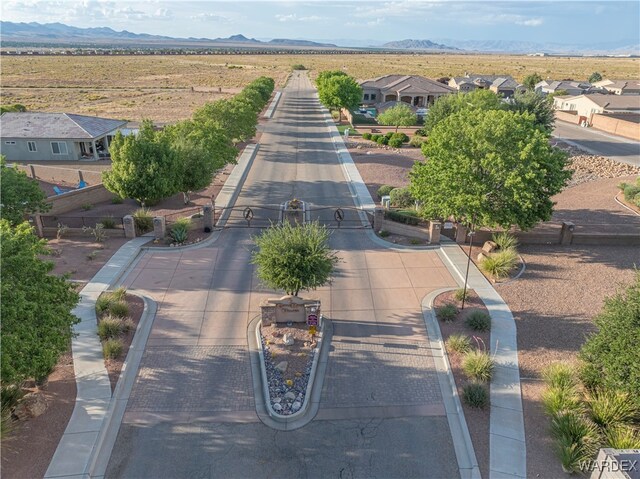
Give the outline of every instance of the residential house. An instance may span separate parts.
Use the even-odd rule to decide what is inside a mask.
[[[640,95],[640,81],[636,80],[610,80],[606,79],[594,83],[594,87],[603,88],[613,94],[618,95]]]
[[[387,102],[403,102],[417,108],[426,108],[430,106],[441,96],[447,95],[456,92],[446,85],[424,77],[413,75],[387,75],[372,79],[360,82],[363,92],[362,104],[375,106]]]
[[[563,91],[570,96],[575,96],[587,93],[593,91],[593,86],[587,82],[563,81],[543,80],[535,85],[535,90],[536,92],[544,95],[553,94]]]
[[[479,89],[488,89],[506,98],[512,97],[515,91],[524,90],[523,86],[515,81],[510,75],[482,75],[466,73],[464,76],[451,78],[448,83],[449,86],[461,92],[467,92]]]
[[[590,124],[592,114],[620,113],[640,113],[640,95],[614,95],[597,93],[585,95],[554,97],[554,107],[556,110],[571,111],[575,111],[581,117],[585,117]]]
[[[28,112],[8,112],[0,116],[0,129],[2,137],[0,148],[1,153],[6,156],[8,161],[74,161],[84,159],[97,159],[109,157],[109,144],[116,132],[126,125],[127,121],[64,113]]]

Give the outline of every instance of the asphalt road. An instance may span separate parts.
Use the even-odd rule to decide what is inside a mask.
[[[640,167],[640,143],[591,128],[586,128],[557,120],[553,136],[566,141],[592,154],[597,155],[604,156],[621,163],[625,163]]]
[[[295,73],[285,89],[274,118],[265,124],[259,151],[224,232],[212,246],[179,254],[147,253],[123,284],[156,299],[159,307],[106,474],[110,478],[410,478],[459,478],[457,461],[419,302],[428,291],[456,284],[434,251],[396,253],[372,244],[361,229],[347,227],[360,224],[317,98],[305,73]],[[311,294],[322,299],[323,312],[333,321],[334,331],[318,415],[311,423],[295,431],[280,432],[263,425],[256,416],[246,341],[247,323],[257,315],[260,299],[279,295],[257,283],[250,262],[251,236],[260,230],[247,227],[241,213],[249,206],[255,214],[251,226],[264,226],[278,218],[278,204],[295,196],[311,204],[313,217],[331,225],[336,206],[346,210],[343,230],[334,230],[331,243],[342,259],[332,284]]]

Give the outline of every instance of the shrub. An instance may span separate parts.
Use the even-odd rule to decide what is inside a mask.
[[[107,237],[106,233],[104,230],[104,225],[101,223],[96,223],[95,228],[87,227],[86,226],[82,228],[83,232],[92,236],[93,236],[96,242],[103,242]]]
[[[134,221],[136,229],[138,232],[138,234],[143,234],[152,230],[153,230],[153,217],[148,209],[143,207],[136,210],[133,214]]]
[[[591,460],[597,451],[598,441],[598,434],[597,427],[578,414],[569,411],[568,413],[560,414],[552,419],[551,430],[552,435],[556,440],[556,450],[562,464],[563,469],[568,472],[578,472],[583,464],[587,461]]]
[[[100,339],[104,341],[113,338],[117,338],[123,331],[123,324],[121,318],[110,316],[108,316],[101,319],[98,324],[98,334]]]
[[[382,185],[379,189],[378,187],[377,194],[379,198],[381,198],[390,194],[390,193],[394,188],[393,186],[387,185]]]
[[[125,287],[121,286],[109,293],[107,293],[112,300],[113,301],[123,301],[125,300],[127,291]]]
[[[89,203],[81,205],[83,206],[80,207],[85,211],[91,210],[93,207],[93,205]]]
[[[97,314],[100,315],[106,312],[108,309],[112,301],[108,294],[107,293],[103,293],[96,301],[96,306],[95,306]]]
[[[58,222],[57,227],[56,238],[59,240],[65,236],[69,229],[67,225]]]
[[[494,279],[499,279],[508,277],[510,272],[515,268],[518,262],[518,256],[516,251],[512,249],[505,250],[501,250],[483,259],[479,264],[480,269]]]
[[[606,443],[606,447],[617,449],[640,449],[640,430],[631,426],[625,425],[616,425],[618,426],[608,427],[605,433]]]
[[[553,417],[565,412],[572,412],[580,414],[584,411],[584,408],[576,388],[549,388],[542,394],[542,403],[546,414]]]
[[[458,301],[467,300],[471,291],[468,288],[465,292],[465,288],[459,288],[455,290],[454,294],[454,298]]]
[[[631,202],[633,202],[637,195],[640,195],[640,186],[637,186],[629,184],[625,186],[623,192],[625,200]]]
[[[394,148],[401,148],[403,143],[402,140],[401,140],[397,138],[392,138],[388,141],[388,145]]]
[[[188,230],[185,226],[181,225],[175,225],[170,232],[170,236],[174,242],[179,244],[183,243],[187,240],[188,236]]]
[[[492,239],[497,245],[500,250],[514,249],[517,248],[518,244],[517,240],[514,235],[507,232],[500,232],[492,234]]]
[[[409,144],[410,146],[416,148],[420,148],[422,145],[426,140],[424,137],[422,137],[415,135],[417,136],[414,136],[410,139]]]
[[[409,141],[409,137],[405,133],[399,132],[397,133],[392,134],[391,139],[400,139],[402,143],[410,142]]]
[[[191,218],[187,217],[183,217],[178,219],[174,221],[173,227],[182,227],[188,229],[192,226],[192,222]]]
[[[126,318],[122,320],[121,319],[122,325],[122,332],[127,333],[136,329],[136,325],[131,318]]]
[[[110,314],[116,317],[121,318],[126,318],[129,314],[129,308],[128,304],[124,301],[113,301],[109,306],[108,310]]]
[[[368,132],[366,132],[362,134],[362,138],[366,140],[371,140],[372,138],[372,134]]]
[[[480,332],[490,331],[491,327],[491,318],[489,314],[483,311],[473,311],[467,318],[465,322],[467,326],[476,331],[482,331]]]
[[[603,428],[632,423],[638,416],[638,409],[634,402],[630,400],[629,395],[624,393],[613,390],[603,390],[592,391],[587,397],[587,401],[590,417],[594,423]]]
[[[415,135],[423,137],[426,137],[427,135],[426,129],[422,128],[416,130]]]
[[[466,353],[463,359],[462,367],[464,372],[470,379],[474,379],[478,381],[485,382],[490,381],[495,367],[493,358],[485,351],[475,350]]]
[[[385,210],[385,218],[393,221],[410,225],[418,225],[420,222],[420,218],[416,216],[408,214],[400,210]]]
[[[116,225],[114,217],[110,215],[102,219],[101,222],[105,229],[115,229]]]
[[[447,339],[446,343],[447,347],[452,351],[459,353],[465,353],[471,350],[471,340],[468,336],[461,334],[453,334]]]
[[[388,144],[388,140],[386,137],[382,136],[380,136],[376,141],[377,144],[382,145],[386,145]]]
[[[573,389],[577,387],[577,383],[575,375],[575,371],[573,367],[564,363],[553,363],[547,367],[542,372],[542,378],[549,388],[562,389]]]
[[[474,383],[469,383],[464,386],[462,396],[465,403],[471,407],[476,408],[483,409],[488,405],[489,401],[489,394],[486,389],[482,384]]]
[[[408,187],[402,188],[394,188],[390,193],[391,199],[391,203],[395,206],[404,208],[412,206],[415,204],[415,200],[412,195]]]
[[[306,70],[306,67],[304,65],[300,64],[294,64],[292,67],[293,70]]]
[[[436,316],[441,320],[447,322],[453,321],[456,318],[458,311],[456,306],[450,303],[448,303],[436,309]]]
[[[381,139],[381,135],[377,134],[373,134],[371,137],[371,140],[375,142],[377,142],[380,137]]]
[[[109,339],[103,343],[103,354],[105,359],[115,359],[119,358],[123,351],[123,342],[119,339]]]
[[[388,140],[390,140],[394,135],[394,133],[392,132],[388,132],[383,136]]]
[[[121,197],[117,196],[113,196],[111,200],[111,203],[114,204],[122,204],[124,200]]]
[[[389,236],[390,234],[388,231],[384,230],[380,230],[378,233],[379,236],[383,238],[385,238]]]

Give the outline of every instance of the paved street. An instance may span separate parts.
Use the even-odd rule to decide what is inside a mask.
[[[254,210],[254,226],[277,219],[276,205],[295,196],[312,204],[312,217],[332,223],[336,206],[344,207],[347,227],[357,225],[354,205],[318,102],[306,74],[295,72],[284,92],[274,118],[265,125],[258,154],[226,228],[217,241],[208,247],[180,252],[147,252],[124,281],[126,287],[152,297],[158,304],[158,311],[107,472],[107,477],[200,477],[338,477],[342,478],[389,477],[459,477],[457,462],[419,303],[428,292],[456,284],[435,251],[390,251],[373,244],[361,229],[335,229],[331,241],[342,260],[331,285],[306,295],[321,299],[324,314],[333,320],[334,332],[318,416],[306,426],[293,432],[276,431],[260,423],[256,414],[247,346],[247,325],[257,314],[262,299],[281,295],[263,288],[254,277],[254,268],[249,262],[252,245],[250,236],[260,230],[246,228],[240,212],[248,205]]]
[[[580,126],[557,120],[553,136],[575,143],[579,147],[593,154],[604,156],[616,161],[629,164],[636,166],[640,166],[640,143],[631,140],[605,133],[593,128],[584,128]]]

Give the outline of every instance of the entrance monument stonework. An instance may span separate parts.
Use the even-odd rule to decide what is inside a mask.
[[[274,321],[276,324],[287,323],[303,323],[307,322],[309,317],[320,317],[320,301],[315,299],[305,299],[295,296],[284,296],[280,298],[267,299],[261,305],[261,312],[262,324],[265,326],[271,325]]]

